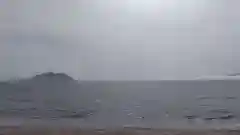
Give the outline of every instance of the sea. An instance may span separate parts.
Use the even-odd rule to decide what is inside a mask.
[[[88,128],[95,128],[99,129],[106,128],[134,127],[149,128],[230,128],[239,126],[240,120],[240,80],[167,80],[165,81],[83,81],[79,82],[79,89],[69,90],[70,89],[58,90],[60,88],[54,88],[46,90],[36,91],[30,89],[6,90],[1,86],[0,93],[0,126],[65,126]]]

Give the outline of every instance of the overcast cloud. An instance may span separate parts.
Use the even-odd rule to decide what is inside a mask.
[[[67,73],[72,76],[84,80],[136,80],[181,79],[189,79],[209,75],[220,75],[237,72],[240,72],[240,48],[239,44],[240,40],[240,27],[239,0],[169,0],[173,3],[164,3],[165,0],[159,0],[161,4],[156,4],[152,7],[151,3],[137,3],[136,0],[25,0],[0,0],[0,6],[1,10],[0,15],[0,79],[4,80],[16,77],[27,77],[38,73],[50,71]]]

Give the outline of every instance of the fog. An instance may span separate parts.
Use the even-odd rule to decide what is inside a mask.
[[[238,6],[240,2],[237,0],[172,0],[167,1],[163,0],[47,0],[24,0],[20,1],[12,0],[0,0],[0,6],[1,10],[0,17],[0,79],[5,80],[17,77],[28,77],[38,73],[51,71],[56,72],[64,72],[78,79],[85,80],[148,80],[171,79],[192,79],[200,76],[217,75],[221,75],[238,72],[240,71],[239,56],[239,31],[240,16]]]

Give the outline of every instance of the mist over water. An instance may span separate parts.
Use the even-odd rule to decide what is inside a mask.
[[[0,81],[11,80],[10,82],[0,82],[0,128],[3,124],[60,126],[105,127],[139,126],[144,127],[204,128],[232,126],[240,122],[240,110],[239,106],[240,100],[240,79],[225,80],[227,74],[230,78],[239,76],[240,67],[239,60],[240,25],[239,0],[69,0],[0,0]],[[223,76],[223,79],[200,80],[204,76]],[[168,81],[145,81],[147,80],[170,80]],[[143,80],[141,81],[125,81],[127,80]],[[199,77],[199,80],[191,80]],[[56,74],[51,72],[61,72]],[[34,76],[39,73],[43,74]]]
[[[31,0],[25,0],[20,2],[5,0],[0,0],[0,7],[2,10],[0,17],[0,63],[1,67],[0,72],[0,80],[6,80],[18,77],[23,78],[29,77],[42,72],[63,72],[80,79],[85,80],[151,80],[174,79],[192,79],[200,76],[209,75],[223,75],[238,72],[240,68],[239,59],[239,28],[240,18],[239,13],[238,0],[170,0],[73,0],[43,0],[39,1]]]

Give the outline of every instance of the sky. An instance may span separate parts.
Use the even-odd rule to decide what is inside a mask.
[[[126,0],[20,0],[1,0],[0,3],[0,74],[0,80],[5,80],[16,78],[28,77],[45,72],[63,72],[68,74],[77,79],[84,80],[153,80],[176,79],[192,79],[203,76],[216,76],[240,72],[240,36],[240,27],[239,0]]]

